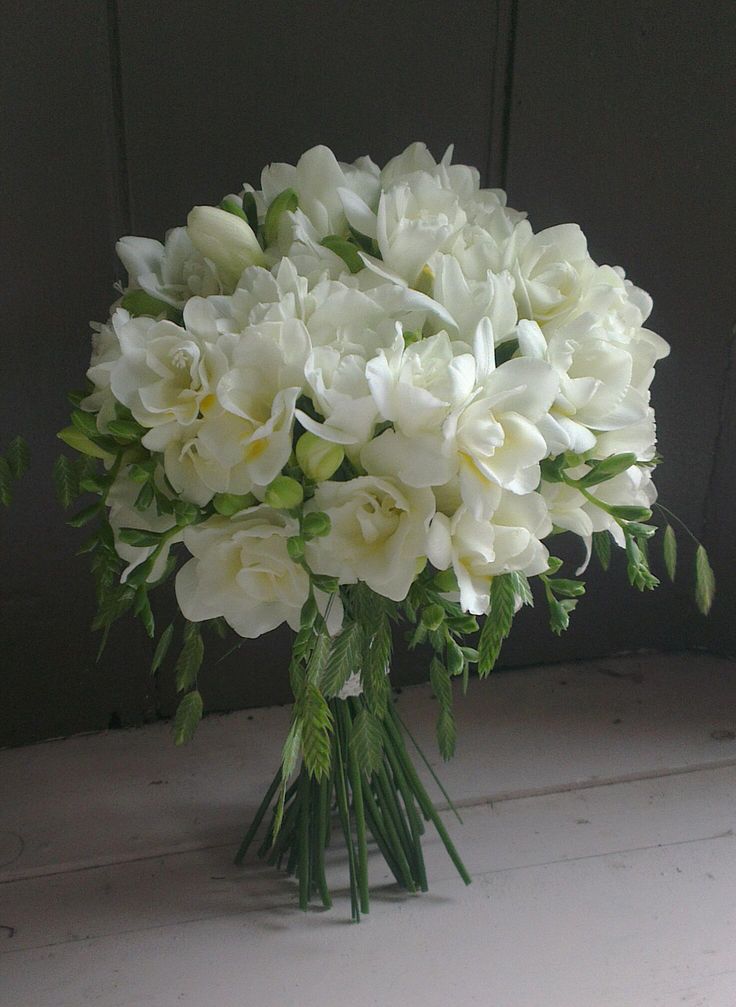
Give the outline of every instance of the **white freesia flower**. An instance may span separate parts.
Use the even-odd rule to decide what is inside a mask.
[[[185,307],[183,328],[167,320],[155,320],[145,316],[128,320],[119,330],[121,355],[110,370],[110,385],[117,400],[129,408],[138,422],[147,428],[174,423],[186,426],[216,407],[215,390],[218,382],[228,368],[228,340],[219,339],[213,306],[203,299],[192,298]]]
[[[434,278],[432,294],[434,299],[446,309],[453,319],[460,339],[472,344],[478,326],[484,318],[490,321],[496,345],[514,337],[518,317],[514,297],[514,281],[508,271],[495,275],[489,270],[483,279],[473,280],[465,276],[457,259],[453,255],[437,254],[432,263]]]
[[[85,410],[96,413],[98,429],[104,431],[108,422],[116,417],[115,408],[116,400],[111,387],[111,373],[121,356],[120,333],[130,320],[130,314],[122,308],[116,308],[107,324],[92,323],[92,352],[87,377],[94,387],[93,391],[82,400],[81,407]]]
[[[179,572],[176,579],[176,597],[184,618],[194,622],[221,617],[242,637],[255,638],[286,622],[294,629],[298,629],[300,611],[309,593],[309,580],[305,571],[290,559],[286,545],[287,538],[299,531],[294,520],[262,504],[242,512],[234,518],[211,518],[207,522],[185,529],[185,543],[193,557]]]
[[[209,261],[193,246],[185,227],[179,227],[168,231],[164,244],[153,239],[131,236],[121,237],[116,246],[118,256],[128,272],[130,289],[141,289],[153,297],[179,309],[183,308],[189,298],[195,296],[207,297],[222,292],[222,282],[215,265]]]
[[[465,402],[474,390],[476,374],[476,360],[470,352],[457,354],[447,333],[443,332],[405,347],[403,335],[399,334],[388,351],[380,351],[366,366],[366,375],[370,390],[382,419],[393,423],[396,430],[410,438],[422,432],[437,430],[453,409]]]
[[[318,486],[313,498],[306,507],[306,511],[324,511],[331,519],[331,531],[327,536],[312,540],[307,546],[307,560],[315,572],[338,577],[340,583],[349,584],[362,581],[379,594],[396,601],[404,599],[426,555],[427,530],[434,511],[434,499],[431,490],[406,487],[395,479],[364,476],[345,482],[325,482]]]
[[[587,251],[587,240],[577,224],[558,225],[534,234],[528,222],[522,221],[515,230],[513,244],[508,247],[506,253],[510,260],[508,266],[516,282],[515,295],[520,317],[544,322],[569,310],[578,300],[585,277],[595,267]]]
[[[443,187],[437,179],[424,172],[419,172],[382,193],[377,208],[375,226],[368,236],[376,239],[382,261],[377,262],[368,256],[362,256],[366,264],[381,275],[394,274],[410,286],[416,285],[422,271],[435,252],[448,250],[454,238],[465,224],[467,219],[456,193]],[[356,226],[359,218],[352,214],[348,217]],[[366,226],[366,221],[361,217],[361,226]]]
[[[465,611],[478,615],[488,612],[491,580],[495,576],[513,571],[520,571],[531,577],[547,570],[549,555],[541,541],[552,529],[544,500],[536,493],[520,496],[504,492],[491,519],[479,520],[463,505],[450,517],[438,512],[432,520],[428,542],[428,556],[433,565],[441,570],[452,567],[458,582],[461,606]]]
[[[361,460],[370,472],[394,472],[407,484],[417,486],[440,486],[457,477],[463,501],[478,520],[488,518],[498,506],[502,488],[522,495],[534,490],[540,479],[539,463],[548,453],[547,443],[539,428],[546,416],[559,387],[558,377],[547,363],[527,359],[512,359],[491,371],[467,402],[463,403],[433,430],[424,429],[412,437],[397,430],[387,430],[363,449]]]
[[[583,453],[596,446],[596,432],[612,431],[640,424],[646,420],[649,410],[649,388],[654,372],[655,346],[646,336],[641,338],[635,332],[628,338],[615,338],[600,320],[590,312],[577,316],[555,329],[548,342],[536,322],[520,321],[517,331],[521,352],[526,356],[547,360],[560,376],[560,389],[545,433],[552,453],[568,450]]]
[[[364,203],[373,205],[377,201],[379,193],[379,168],[368,158],[360,158],[352,165],[338,162],[331,150],[322,144],[305,152],[295,166],[283,163],[272,163],[261,174],[263,200],[268,206],[283,190],[292,189],[297,193],[300,211],[310,223],[318,240],[330,234],[342,235],[348,228],[340,192],[354,193]]]

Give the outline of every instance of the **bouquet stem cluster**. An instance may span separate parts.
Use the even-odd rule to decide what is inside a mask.
[[[316,780],[303,763],[295,780],[285,789],[282,768],[277,772],[236,855],[236,863],[242,863],[273,801],[283,791],[283,804],[276,805],[257,855],[299,879],[299,907],[306,911],[312,898],[319,898],[326,909],[332,905],[325,869],[325,851],[330,844],[333,828],[333,811],[336,807],[342,842],[347,852],[352,919],[356,921],[369,912],[368,857],[369,840],[375,843],[400,888],[410,892],[427,892],[428,884],[421,843],[426,821],[433,824],[464,883],[471,880],[437,810],[422,783],[405,746],[403,724],[390,702],[373,744],[380,747],[380,758],[365,758],[362,720],[371,714],[363,696],[330,700],[329,707],[334,726],[329,774]]]

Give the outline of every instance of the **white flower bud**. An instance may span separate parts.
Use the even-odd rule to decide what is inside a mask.
[[[264,260],[263,252],[256,236],[249,224],[239,216],[216,207],[208,206],[197,206],[192,209],[187,218],[187,232],[192,243],[204,257],[214,263],[225,282],[234,286],[245,268],[252,265],[262,264]]]

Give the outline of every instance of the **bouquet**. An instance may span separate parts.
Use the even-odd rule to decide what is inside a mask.
[[[391,695],[389,672],[395,626],[407,626],[409,645],[430,647],[429,677],[438,702],[437,741],[445,759],[454,749],[453,679],[490,674],[519,607],[544,599],[553,633],[563,632],[585,587],[580,577],[593,553],[606,568],[613,547],[625,550],[630,584],[642,591],[656,586],[648,560],[657,455],[649,384],[669,345],[645,326],[652,300],[617,268],[594,263],[580,227],[568,223],[534,233],[524,214],[508,207],[502,190],[481,188],[476,169],[451,163],[451,148],[439,163],[417,142],[380,169],[367,157],[343,164],[323,145],[305,152],[296,165],[272,164],[263,171],[259,190],[248,185],[216,206],[198,206],[163,241],[124,236],[116,248],[129,277],[106,322],[95,325],[87,389],[72,395],[71,424],[59,436],[81,456],[59,458],[54,475],[64,504],[87,492],[93,498],[69,523],[97,523],[82,549],[90,553],[100,606],[94,624],[105,636],[113,622],[130,609],[155,637],[152,591],[172,577],[181,618],[158,635],[152,667],[158,671],[177,638],[175,740],[188,740],[203,712],[197,678],[204,659],[204,631],[255,639],[286,622],[295,633],[289,673],[295,705],[279,768],[239,852],[240,860],[270,812],[260,853],[297,875],[302,908],[315,896],[330,905],[324,854],[336,819],[348,855],[353,918],[368,911],[367,844],[374,841],[400,885],[412,891],[428,888],[420,840],[427,821],[433,823],[465,882],[470,879],[414,767]],[[564,576],[549,543],[563,532],[580,541],[577,569]],[[698,602],[707,611],[715,588],[705,552],[698,543],[696,562]],[[665,564],[674,577],[677,539],[669,522],[664,537]]]

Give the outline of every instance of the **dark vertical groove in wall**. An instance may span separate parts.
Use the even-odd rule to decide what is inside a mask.
[[[486,168],[486,183],[492,187],[506,187],[507,164],[511,115],[511,107],[515,37],[517,17],[517,0],[499,0],[497,10],[495,44],[491,74],[491,102],[488,149]]]
[[[119,21],[119,0],[107,0],[107,15],[111,86],[112,96],[112,125],[117,164],[117,181],[120,233],[132,233],[130,176],[128,168],[128,158],[122,80],[122,66]]]
[[[711,530],[714,508],[717,498],[717,488],[719,464],[729,447],[727,427],[732,406],[732,399],[736,392],[736,323],[732,326],[726,349],[727,357],[719,403],[719,422],[707,484],[702,521],[702,526],[699,530],[705,538]]]

